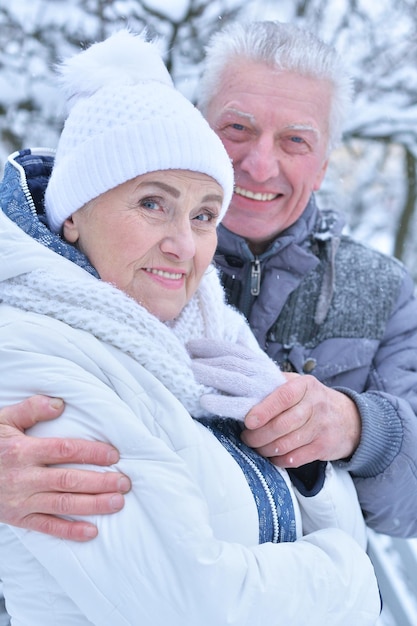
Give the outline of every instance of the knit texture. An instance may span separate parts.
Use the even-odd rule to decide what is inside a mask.
[[[60,73],[63,90],[71,107],[58,144],[53,170],[45,195],[45,207],[51,230],[58,232],[66,218],[90,201],[107,191],[140,175],[154,171],[173,169],[188,170],[205,174],[215,179],[223,189],[224,196],[219,220],[223,217],[233,194],[233,168],[223,144],[197,109],[174,86],[155,43],[146,42],[143,35],[135,35],[123,30],[73,57],[61,66]]]
[[[52,271],[37,270],[0,283],[0,300],[12,306],[52,317],[78,329],[91,333],[100,340],[121,350],[132,357],[160,380],[182,403],[193,417],[207,416],[207,411],[200,406],[200,396],[205,393],[217,393],[212,389],[195,382],[191,367],[191,361],[185,346],[188,340],[204,336],[211,338],[223,338],[229,341],[239,341],[250,335],[245,320],[235,311],[221,305],[223,293],[216,270],[211,266],[206,273],[197,292],[175,321],[165,324],[161,322],[135,301],[111,285],[85,274],[85,281],[67,275],[65,279]]]
[[[12,278],[0,282],[0,300],[21,309],[53,318],[95,336],[99,341],[112,346],[129,355],[156,377],[186,408],[193,417],[201,419],[233,457],[246,477],[258,510],[260,542],[295,540],[295,515],[290,492],[284,478],[274,465],[242,444],[239,436],[242,426],[234,420],[218,418],[200,405],[200,397],[219,392],[195,381],[186,345],[192,339],[206,338],[238,343],[264,356],[245,320],[237,311],[225,305],[223,291],[215,267],[209,267],[193,297],[175,321],[162,323],[134,300],[113,286],[98,279],[94,270],[80,252],[56,235],[50,233],[43,223],[41,189],[49,174],[51,164],[49,156],[45,157],[37,152],[25,151],[9,161],[0,189],[4,209],[9,218],[19,224],[23,231],[47,248],[49,263],[40,265],[37,254],[27,256],[28,264]],[[50,251],[56,252],[57,263],[51,263]],[[38,208],[31,192],[37,190]],[[39,268],[25,273],[29,267]],[[243,420],[245,411],[238,417]]]

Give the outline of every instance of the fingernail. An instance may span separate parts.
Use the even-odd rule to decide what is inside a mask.
[[[93,526],[86,526],[88,527],[84,528],[83,533],[84,537],[89,539],[94,538],[97,536],[98,532],[97,528]]]
[[[57,410],[60,410],[63,406],[64,403],[62,399],[60,398],[50,398],[49,403],[51,407]]]
[[[249,415],[245,420],[245,425],[249,428],[256,428],[259,424],[259,420],[258,416],[254,415]]]
[[[119,454],[117,450],[116,449],[112,449],[108,452],[107,456],[107,460],[109,465],[111,465],[117,463],[119,460]]]
[[[123,508],[124,504],[124,497],[120,494],[116,494],[112,496],[110,501],[111,507],[114,511],[118,511]]]
[[[118,490],[123,493],[127,492],[130,490],[131,486],[130,481],[126,476],[123,476],[119,479],[118,484]]]

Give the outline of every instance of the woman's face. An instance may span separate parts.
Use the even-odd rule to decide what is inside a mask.
[[[124,183],[93,200],[65,221],[63,231],[66,240],[77,245],[97,270],[102,280],[111,283],[131,297],[162,321],[175,319],[195,292],[206,269],[211,261],[217,244],[216,223],[221,209],[223,190],[215,180],[204,174],[181,170],[167,170],[145,174]]]

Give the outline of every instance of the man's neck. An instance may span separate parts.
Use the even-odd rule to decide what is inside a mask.
[[[254,241],[246,240],[249,248],[254,255],[258,256],[265,252],[269,246],[272,240],[265,241],[259,242]],[[274,239],[276,238],[275,236]]]

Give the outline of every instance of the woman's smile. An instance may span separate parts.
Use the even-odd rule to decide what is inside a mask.
[[[209,175],[183,170],[166,170],[141,175],[112,189],[93,200],[66,220],[64,224],[64,235],[67,240],[78,245],[99,273],[101,279],[113,284],[134,299],[162,321],[176,318],[192,297],[213,257],[217,242],[216,226],[223,199],[222,187]]]

